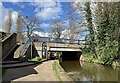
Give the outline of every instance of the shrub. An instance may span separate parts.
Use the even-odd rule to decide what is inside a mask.
[[[94,54],[88,53],[84,54],[83,53],[84,61],[87,62],[93,62],[93,58],[94,60],[93,55]]]
[[[100,60],[104,62],[102,63],[105,65],[112,65],[113,60],[115,55],[114,49],[108,47],[104,47],[106,48],[103,48],[102,53],[100,57]]]
[[[28,59],[28,61],[37,61],[37,62],[41,60],[41,58],[39,57],[34,57],[36,58]]]

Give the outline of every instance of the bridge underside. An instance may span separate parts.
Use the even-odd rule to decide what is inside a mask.
[[[63,60],[79,60],[81,53],[81,49],[83,46],[82,45],[74,44],[70,44],[56,43],[46,43],[46,53],[48,57],[48,59],[51,53],[48,52],[62,52],[62,56],[61,56]],[[34,42],[35,46],[36,49],[41,58],[42,58],[42,42]]]
[[[48,51],[55,52],[62,52],[62,56],[61,54],[62,60],[79,60],[81,53],[81,49],[79,48],[65,48],[67,47],[63,48],[57,48],[53,47],[55,48],[50,48],[50,50]]]
[[[79,60],[80,56],[81,56],[81,52],[69,51],[66,51],[62,52],[62,60]]]
[[[58,50],[60,51],[54,51],[56,50],[52,51],[54,50],[50,51],[51,52],[62,52],[62,53],[61,57],[63,61],[75,60],[79,60],[81,55],[81,51],[62,51]]]

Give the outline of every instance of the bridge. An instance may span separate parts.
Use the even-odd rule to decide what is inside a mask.
[[[17,43],[17,34],[15,33],[11,33],[13,34],[8,34],[4,39],[4,36],[1,40],[0,44],[2,48],[1,48],[2,50],[0,52],[0,58],[1,56],[2,60],[11,59],[15,57],[18,58],[23,57],[31,58],[31,53],[32,55],[32,57],[38,56],[42,58],[47,58],[47,59],[49,58],[51,53],[56,52],[61,52],[64,58],[70,58],[74,59],[79,56],[81,55],[81,49],[85,47],[86,41],[84,40],[74,40],[59,38],[53,38],[45,37],[33,36],[31,37],[32,41],[28,40],[23,44],[19,45],[19,43]],[[14,42],[10,44],[9,42]],[[17,57],[16,56],[17,54]]]
[[[85,47],[86,41],[84,40],[73,40],[60,38],[56,38],[42,37],[38,37],[32,36],[32,40],[34,44],[35,48],[42,59],[42,57],[45,57],[49,58],[50,55],[48,55],[52,52],[62,52],[62,54],[64,57],[64,59],[69,57],[69,59],[72,58],[72,59],[76,59],[76,57],[80,57],[81,53],[81,49]]]

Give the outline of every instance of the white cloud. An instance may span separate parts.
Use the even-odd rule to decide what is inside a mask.
[[[2,0],[2,2],[52,2],[53,0],[6,0]],[[53,1],[58,1],[60,0],[55,0]],[[63,2],[63,1],[62,0],[62,2]]]
[[[25,5],[22,5],[19,7],[24,8],[25,8]]]
[[[40,32],[37,31],[33,32],[33,33],[38,35],[42,37],[49,37],[50,33],[46,32],[47,33],[43,32]]]
[[[49,27],[50,24],[43,23],[42,22],[41,27],[45,28],[43,27]]]
[[[75,3],[82,2],[118,2],[120,0],[55,0],[53,1],[66,2],[77,2]],[[3,0],[1,1],[8,2],[51,2],[53,0]]]
[[[27,1],[31,3],[29,4],[35,7],[36,7],[34,11],[36,14],[35,13],[36,16],[41,18],[41,16],[43,20],[52,19],[58,18],[59,16],[62,12],[61,3],[60,5],[59,0],[40,0],[42,1],[38,0],[28,0],[30,1]],[[21,4],[18,5],[17,1],[18,2],[27,2],[23,0],[3,0],[6,2],[13,2],[13,4],[16,4],[21,7],[22,8],[26,7],[24,6],[26,5],[19,5]]]
[[[2,0],[2,2],[24,2],[24,0]]]
[[[52,2],[32,2],[31,5],[32,5],[39,8],[44,7],[45,8],[52,7],[56,6],[56,2],[55,2],[52,0],[50,1]]]
[[[26,5],[22,4],[24,3],[13,2],[13,4],[19,6],[21,8],[25,8]]]
[[[54,19],[58,17],[59,17],[59,16],[62,12],[61,4],[58,2],[53,1],[55,0],[47,0],[51,2],[42,2],[36,3],[32,3],[30,4],[36,7],[36,8],[34,12],[35,12],[37,17],[43,17],[41,18],[45,20],[50,19]]]
[[[61,12],[61,8],[57,7],[53,7],[55,8],[46,8],[42,9],[42,11],[36,13],[36,16],[41,17],[46,20],[47,19],[53,19],[59,17],[59,15]]]
[[[0,31],[4,31],[4,23],[7,18],[8,12],[9,9],[4,7],[1,1],[0,4],[0,12],[3,14],[0,14]],[[12,11],[12,18],[13,22],[12,26],[13,24],[11,31],[14,32],[15,32],[16,28],[15,29],[16,25],[17,13],[16,11]]]
[[[12,26],[11,30],[12,32],[16,32],[16,22],[18,13],[16,11],[12,11]],[[3,17],[3,27],[4,29],[4,24],[8,17],[7,14]],[[8,13],[8,10],[7,11]]]
[[[12,14],[12,21],[13,19],[12,27],[11,31],[14,32],[16,31],[16,24],[18,13],[15,11],[13,11]]]
[[[4,8],[2,2],[0,2],[0,13],[1,11],[0,18],[0,31],[5,31],[3,30],[4,24],[4,20],[7,15],[7,13],[8,9]]]

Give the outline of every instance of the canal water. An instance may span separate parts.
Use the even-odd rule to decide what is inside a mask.
[[[88,82],[97,81],[116,81],[120,83],[120,78],[119,80],[120,76],[119,73],[120,69],[113,69],[112,67],[108,66],[104,66],[99,64],[91,63],[85,63],[78,61],[63,61],[62,60],[61,65],[68,75],[75,81],[90,81]]]

